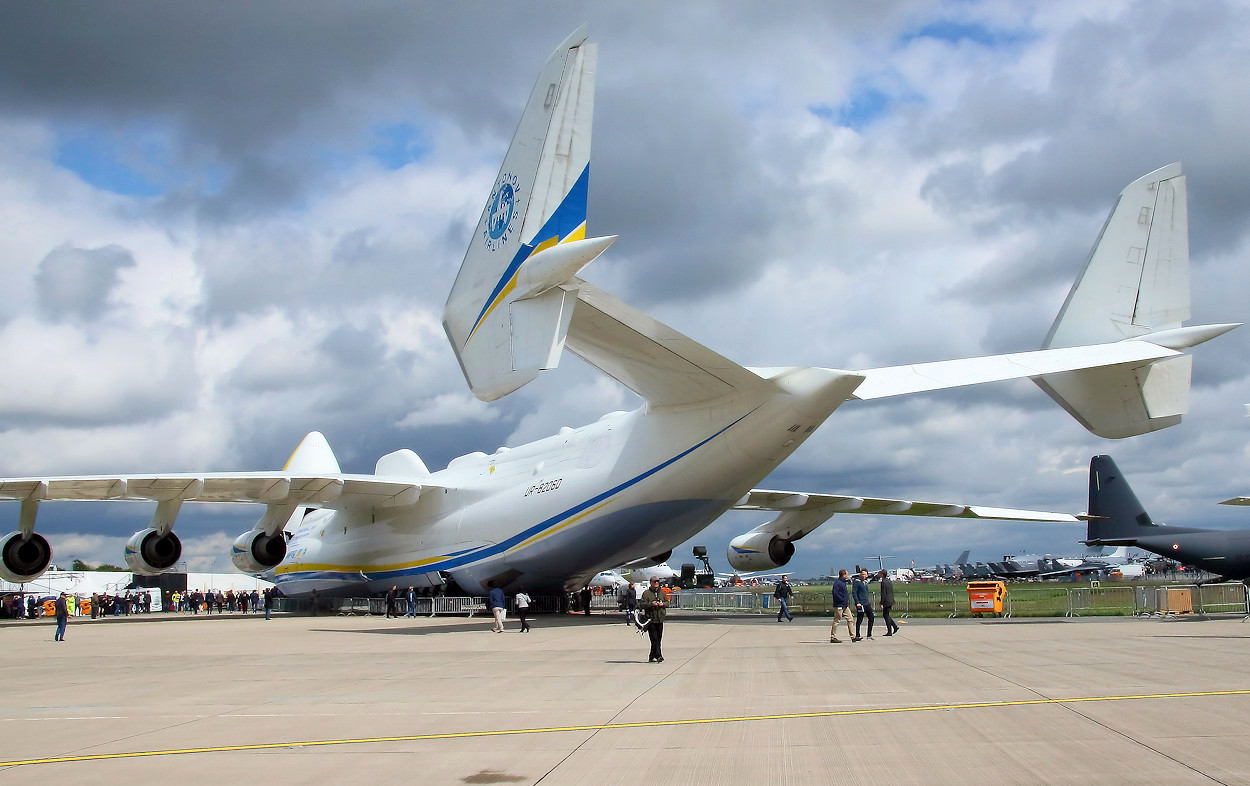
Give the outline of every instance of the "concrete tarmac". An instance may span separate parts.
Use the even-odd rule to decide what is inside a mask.
[[[483,618],[274,617],[150,615],[141,622],[73,620],[64,643],[53,642],[50,622],[4,625],[4,700],[0,708],[0,784],[75,782],[269,783],[592,784],[1051,784],[1250,784],[1250,625],[1237,618],[1210,620],[1161,619],[904,621],[900,636],[830,644],[828,619],[804,619],[778,624],[770,617],[699,617],[675,612],[666,627],[663,664],[647,663],[647,640],[612,616],[539,616],[525,635],[510,618],[505,634],[493,634]]]

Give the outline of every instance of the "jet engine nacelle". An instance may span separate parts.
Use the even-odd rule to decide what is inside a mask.
[[[5,537],[0,544],[0,578],[12,583],[22,583],[34,580],[44,573],[51,562],[52,550],[47,540],[40,535],[32,533],[28,536],[19,531],[14,531]]]
[[[734,569],[740,571],[753,571],[770,570],[786,565],[795,553],[795,547],[791,541],[773,533],[748,533],[732,540],[727,551],[727,560]]]
[[[171,531],[162,536],[156,528],[149,527],[134,534],[127,543],[125,549],[125,560],[131,572],[142,575],[158,575],[172,569],[181,557],[182,547],[179,538]]]
[[[277,566],[286,556],[287,547],[284,533],[280,532],[273,536],[267,536],[263,530],[252,530],[238,537],[232,546],[232,562],[240,571],[250,574],[260,574]]]

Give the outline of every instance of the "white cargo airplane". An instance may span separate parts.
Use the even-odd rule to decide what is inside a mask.
[[[624,567],[619,571],[630,583],[642,585],[648,583],[652,577],[657,578],[666,585],[679,578],[680,574],[666,562],[661,562],[657,564],[638,567]]]
[[[266,506],[257,525],[234,541],[233,563],[244,572],[271,575],[287,593],[350,594],[380,591],[397,583],[427,588],[452,582],[474,595],[490,584],[533,592],[581,587],[601,570],[657,554],[656,562],[731,508],[780,511],[778,518],[733,540],[728,560],[738,570],[772,570],[788,562],[797,541],[836,512],[1073,521],[1073,516],[942,503],[753,489],[844,403],[999,380],[1031,378],[1094,434],[1113,439],[1174,425],[1186,410],[1191,360],[1181,352],[1235,326],[1180,326],[1190,316],[1185,180],[1175,163],[1126,187],[1041,351],[874,369],[743,367],[581,280],[577,274],[612,244],[613,237],[586,238],[586,211],[596,49],[579,30],[559,46],[543,68],[476,228],[444,311],[444,327],[470,387],[484,401],[499,399],[557,364],[565,347],[644,398],[645,405],[520,447],[460,456],[435,473],[407,448],[380,458],[372,475],[344,474],[321,433],[309,433],[281,471],[0,479],[0,498],[20,501],[19,528],[0,541],[0,576],[25,582],[43,573],[53,552],[35,528],[37,508],[43,500],[155,500],[155,517],[126,544],[126,561],[136,573],[158,573],[174,567],[182,548],[172,526],[183,502],[250,502]]]
[[[592,588],[598,588],[615,591],[617,588],[630,583],[625,577],[615,570],[607,570],[598,572],[586,585]]]

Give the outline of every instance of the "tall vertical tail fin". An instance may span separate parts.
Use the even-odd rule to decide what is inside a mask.
[[[541,71],[468,248],[443,314],[444,327],[472,391],[482,400],[494,400],[517,389],[559,361],[577,293],[559,287],[610,245],[611,239],[585,239],[596,47],[586,43],[585,28],[572,33],[553,53]]]
[[[1044,343],[1044,349],[1113,342],[1179,328],[1190,315],[1189,255],[1186,185],[1180,163],[1173,163],[1139,179],[1123,189]],[[1044,375],[1035,382],[1089,430],[1105,438],[1120,438],[1149,432],[1177,424],[1188,409],[1191,357],[1177,356],[1151,362]]]
[[[1093,456],[1090,465],[1088,506],[1087,544],[1094,545],[1130,542],[1136,538],[1151,534],[1155,525],[1111,457],[1103,455]]]
[[[1136,180],[1122,191],[1091,251],[1082,274],[1074,284],[1045,341],[1043,348],[1076,346],[1132,338],[1178,326],[1190,316],[1189,259],[1186,183],[1180,163],[1173,163]]]

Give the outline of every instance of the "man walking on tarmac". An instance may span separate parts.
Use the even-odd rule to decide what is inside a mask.
[[[867,569],[861,568],[860,572],[855,579],[852,586],[852,599],[856,607],[855,641],[861,640],[861,623],[867,616],[867,630],[866,637],[872,639],[875,617],[868,589],[869,575]]]
[[[848,574],[847,569],[841,569],[837,578],[832,585],[832,597],[834,618],[830,636],[830,643],[841,643],[836,637],[838,622],[843,619],[847,625],[848,634],[853,642],[859,640],[855,635],[851,620],[851,614],[849,609],[850,601],[850,595],[847,584]]]
[[[777,585],[774,594],[779,603],[779,609],[776,622],[781,623],[783,616],[788,621],[792,622],[792,615],[788,608],[788,603],[793,594],[793,590],[788,581],[788,577],[783,575]]]
[[[664,661],[661,648],[664,622],[666,617],[667,597],[661,590],[659,578],[653,576],[650,580],[650,586],[643,594],[640,600],[640,605],[649,618],[647,629],[651,645],[649,661],[660,663]]]
[[[493,632],[498,633],[504,633],[504,617],[506,610],[506,599],[503,590],[492,581],[487,584],[490,589],[488,594],[487,605],[491,611],[494,619]]]

